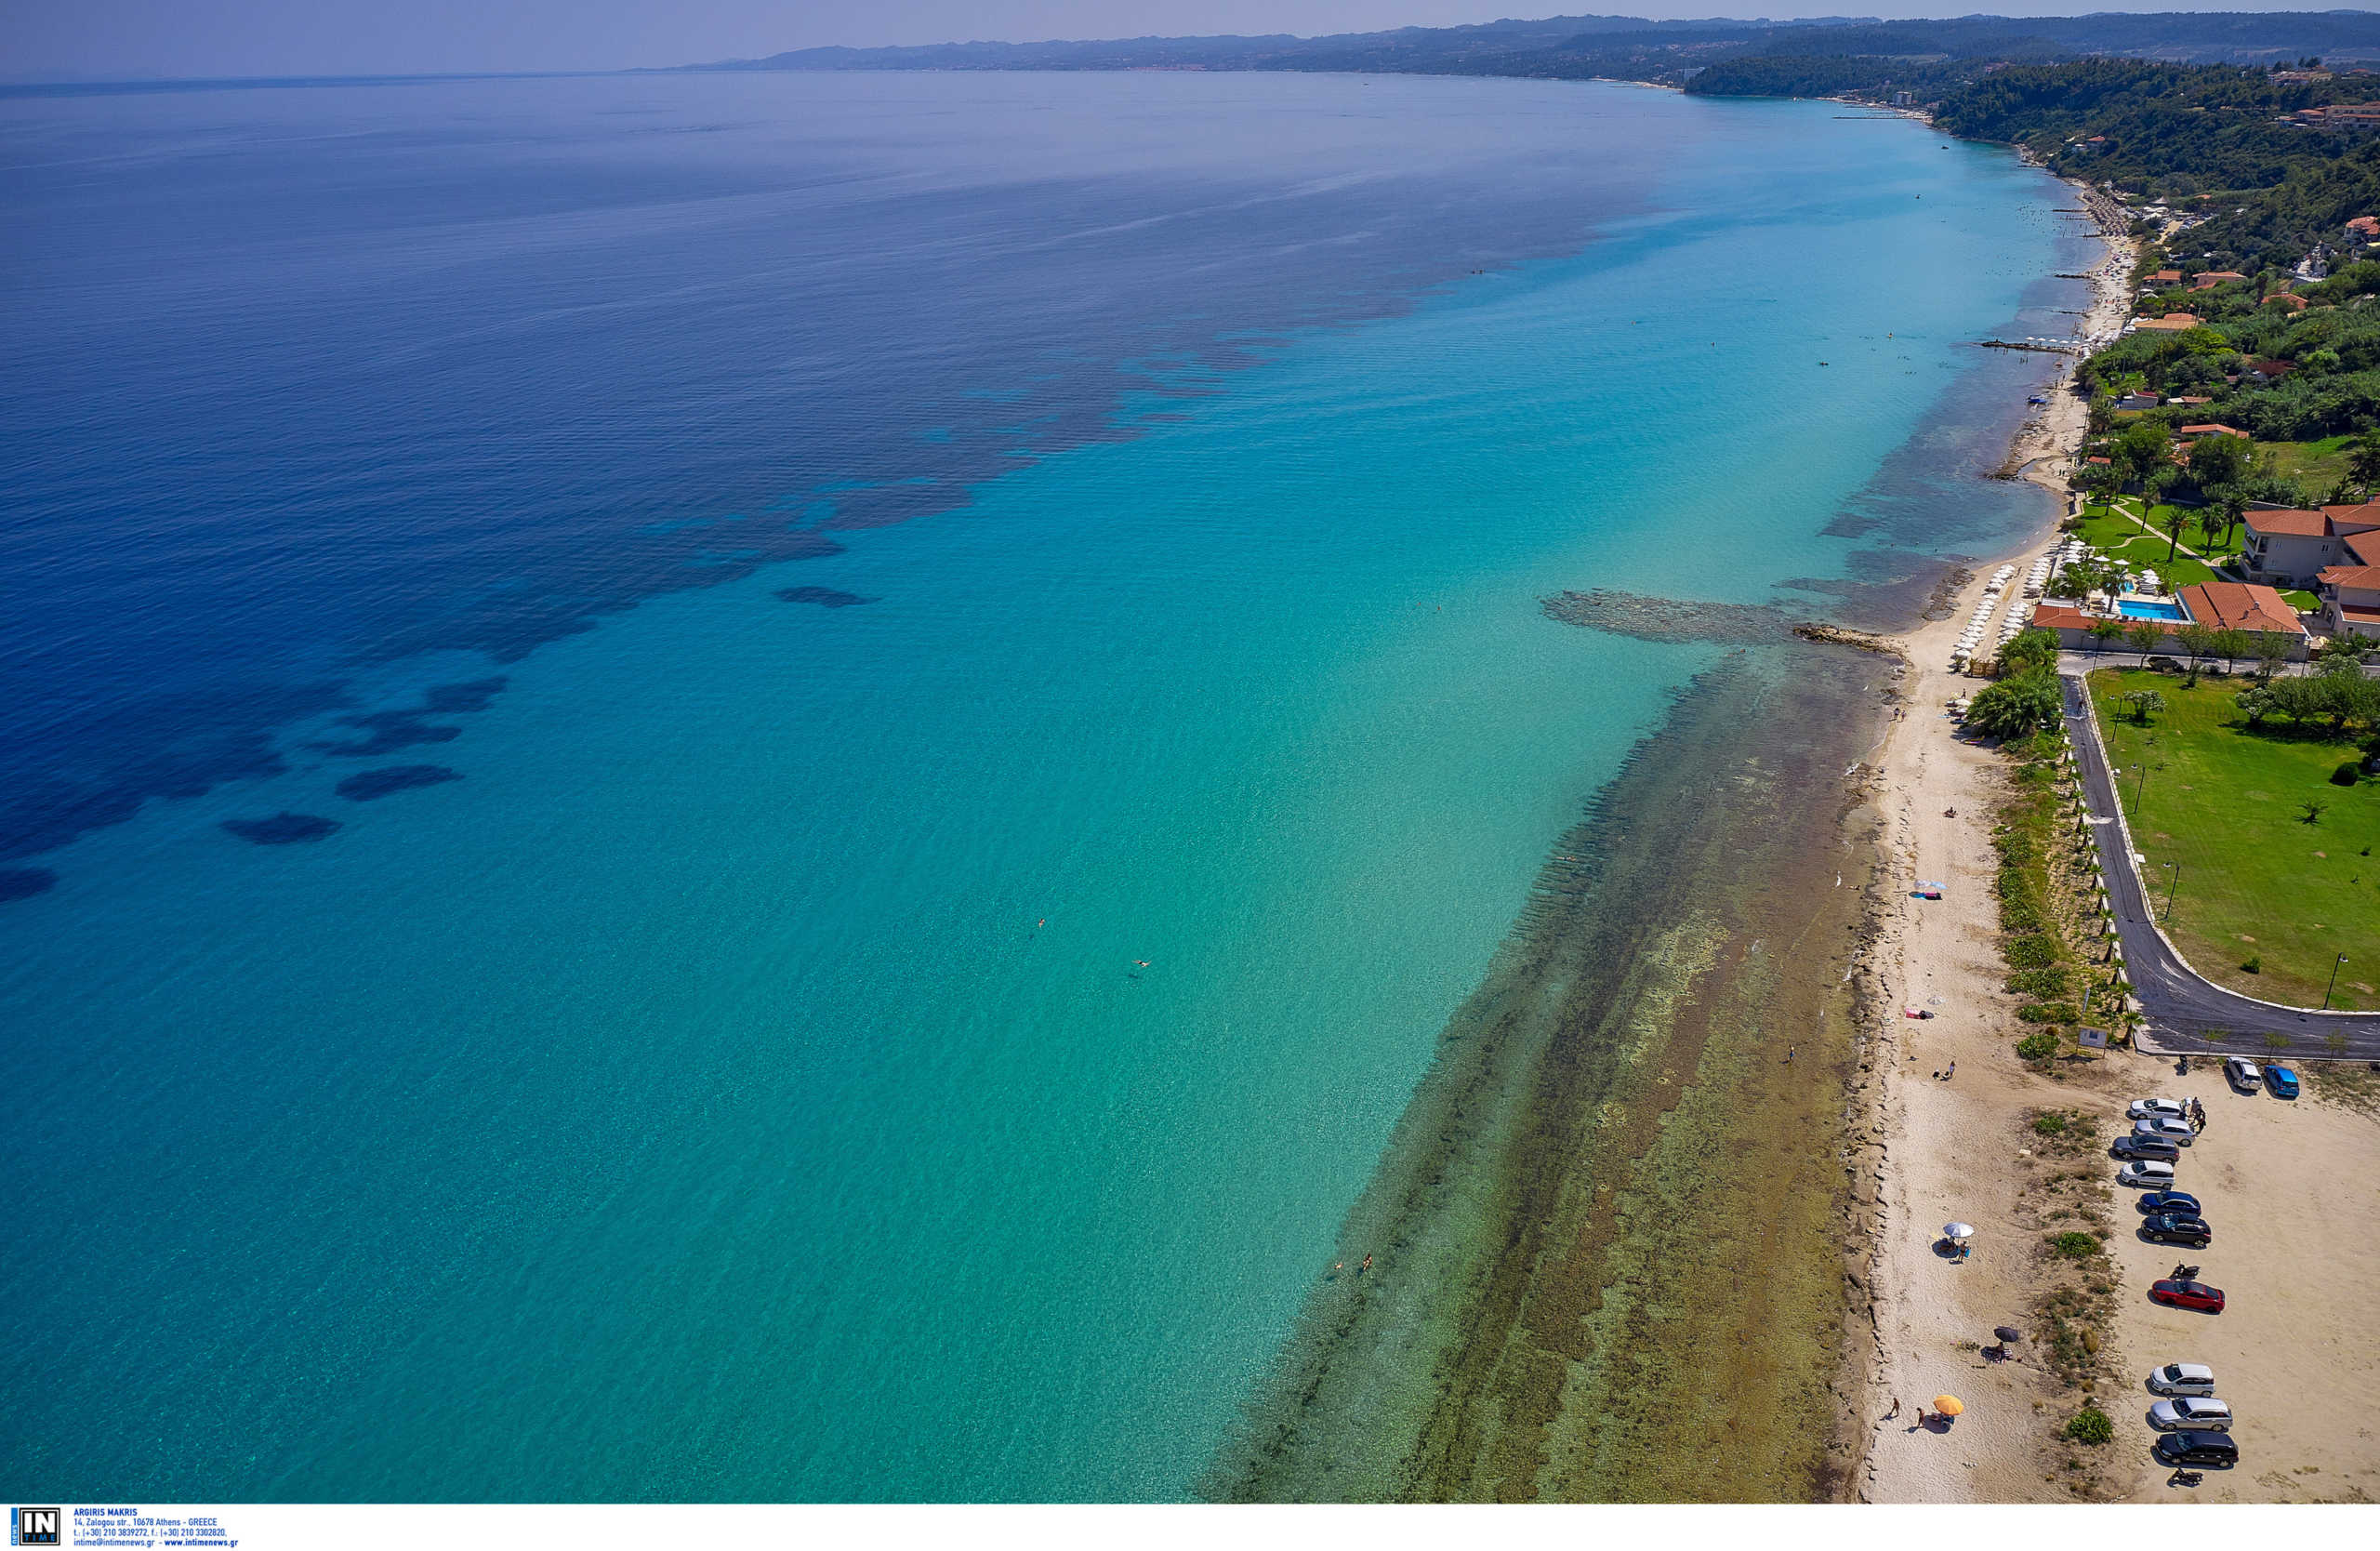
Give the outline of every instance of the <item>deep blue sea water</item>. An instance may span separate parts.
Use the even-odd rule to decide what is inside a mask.
[[[2037,366],[1962,343],[1998,332],[2062,333],[2087,255],[2052,182],[2000,153],[1819,104],[1712,102],[1620,86],[1297,75],[863,75],[598,78],[0,99],[0,1002],[6,1216],[9,1375],[0,1476],[69,1500],[1179,1497],[1278,1347],[1452,1009],[1475,983],[1552,844],[1712,650],[1605,638],[1547,620],[1539,600],[1573,587],[1824,604],[1831,582],[1925,584],[1939,555],[1987,551],[2043,516],[2037,492],[1985,482]]]

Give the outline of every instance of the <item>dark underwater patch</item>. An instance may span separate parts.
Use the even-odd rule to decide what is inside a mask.
[[[398,710],[339,718],[341,724],[363,729],[368,736],[344,742],[318,742],[311,747],[337,757],[376,757],[419,745],[447,742],[460,736],[460,727],[426,722],[426,713],[419,710]]]
[[[481,680],[432,687],[425,693],[424,712],[433,714],[457,714],[481,711],[487,709],[495,696],[507,686],[509,680],[502,675]]]
[[[0,903],[27,898],[47,892],[57,882],[57,873],[46,868],[0,868]]]
[[[402,790],[461,780],[460,773],[446,767],[429,764],[411,764],[387,767],[352,776],[339,782],[335,789],[339,797],[358,802],[367,802]]]
[[[828,608],[839,608],[877,602],[879,598],[866,597],[825,587],[804,586],[781,590],[774,594],[780,600],[790,603],[811,603]]]
[[[252,820],[225,820],[219,826],[225,830],[254,844],[273,845],[307,842],[324,840],[342,827],[339,821],[318,815],[284,811],[267,818]]]

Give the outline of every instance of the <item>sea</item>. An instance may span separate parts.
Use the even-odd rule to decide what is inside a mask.
[[[1477,986],[1555,845],[1726,647],[1603,633],[1548,616],[1547,598],[1593,588],[1905,625],[1945,570],[2037,530],[2048,497],[1991,476],[2049,364],[1977,340],[2069,334],[2097,245],[2046,174],[1909,119],[1821,102],[1713,100],[1617,84],[1295,74],[867,73],[8,88],[0,102],[0,1307],[7,1310],[0,1479],[60,1500],[1172,1500],[1188,1495],[1266,1382],[1452,1013]]]

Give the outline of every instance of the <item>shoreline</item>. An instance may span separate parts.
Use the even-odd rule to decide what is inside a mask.
[[[1866,1178],[1879,1207],[1867,1273],[1875,1296],[1863,1389],[1861,1500],[1929,1503],[2065,1501],[2101,1493],[2095,1478],[2079,1482],[2043,1468],[2053,1429],[2039,1419],[2071,1402],[2030,1359],[1984,1363],[1975,1352],[1997,1323],[2027,1324],[2043,1279],[2019,1248],[2034,1236],[2021,1206],[2033,1160],[2023,1128],[2030,1108],[2083,1096],[2024,1071],[2006,1056],[2018,1036],[1999,948],[1993,815],[2006,778],[1997,751],[1962,736],[1944,706],[1981,683],[1947,667],[1950,649],[1992,568],[2022,562],[2056,539],[2056,521],[1961,579],[1948,610],[1894,638],[1911,664],[1908,716],[1895,722],[1879,755],[1891,886],[1878,888],[1875,928],[1859,967],[1880,1078],[1865,1094]],[[2011,443],[2006,473],[2057,494],[2066,512],[2066,474],[2087,432],[2088,405],[2070,391],[2071,363]],[[2094,297],[2079,334],[2113,334],[2130,313],[2129,279],[2136,246],[2100,219],[2107,257],[2094,269]],[[1979,1225],[1977,1257],[1963,1266],[1934,1253],[1938,1224],[1953,1217]],[[1911,1413],[1942,1393],[1958,1393],[1971,1410],[1952,1429],[1938,1434],[1911,1426]],[[1911,899],[1905,879],[1942,880],[1943,900]],[[2019,579],[2001,607],[2029,610]]]
[[[1199,1496],[1224,1501],[1845,1501],[1872,1495],[1877,1464],[1870,1398],[1894,1381],[1884,1332],[1915,1294],[1916,1279],[1880,1250],[1912,1208],[1885,1162],[1908,1133],[1893,1122],[1898,1094],[1895,906],[1911,802],[1926,789],[1900,770],[1961,610],[1991,564],[1950,564],[1904,630],[1858,641],[1822,630],[1795,644],[1738,653],[1697,680],[1547,863],[1531,900],[1481,985],[1455,1016],[1340,1239],[1336,1259],[1375,1269],[1316,1287],[1294,1333],[1202,1481]],[[2005,471],[2061,498],[2017,552],[2037,549],[2063,517],[2064,475],[2088,424],[2068,362],[2011,440]],[[2130,243],[2107,234],[2082,334],[2112,333],[2129,313]],[[1793,769],[1761,771],[1758,794],[1699,786],[1692,776],[1789,747]],[[1757,687],[1761,660],[1792,662],[1817,698]],[[1755,1239],[1715,1203],[1763,1200]],[[1786,972],[1763,950],[1782,938],[1813,974]],[[1988,857],[1989,829],[1971,816],[1959,843]]]

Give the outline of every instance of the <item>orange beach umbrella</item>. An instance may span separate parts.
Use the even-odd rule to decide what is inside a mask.
[[[1945,1394],[1937,1396],[1935,1400],[1935,1409],[1943,1415],[1955,1417],[1962,1414],[1964,1409],[1963,1403],[1956,1397]]]

